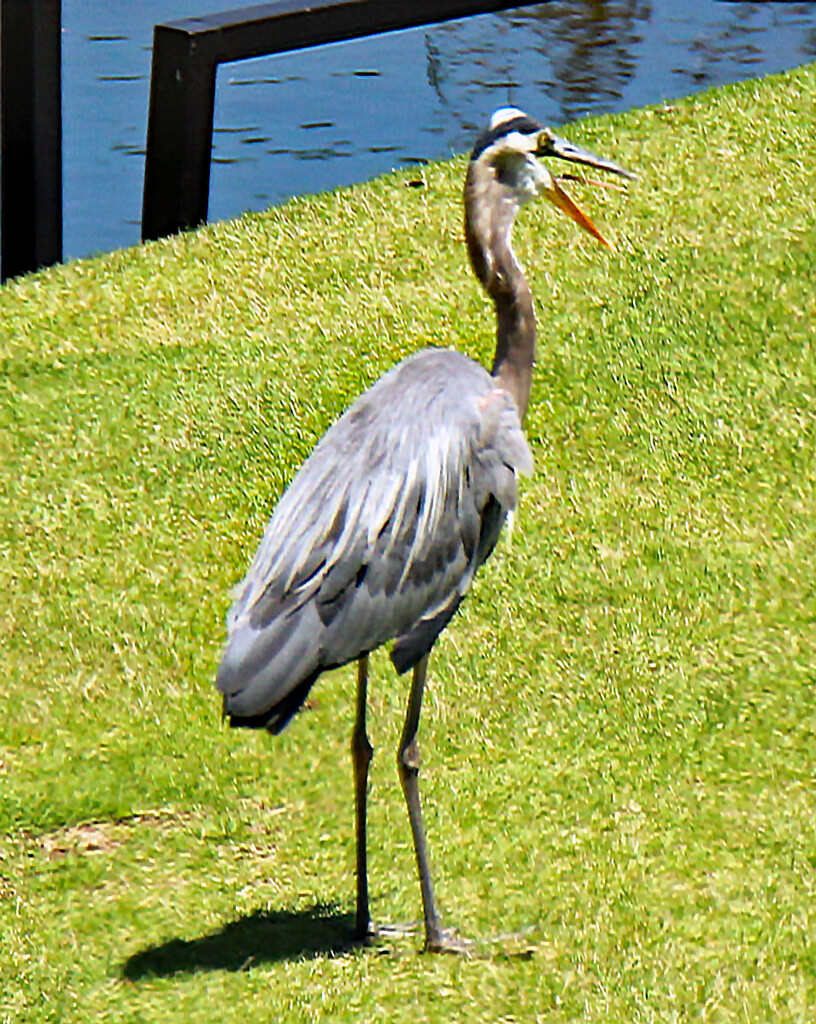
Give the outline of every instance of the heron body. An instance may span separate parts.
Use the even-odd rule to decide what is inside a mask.
[[[328,432],[299,471],[277,507],[229,616],[230,641],[217,679],[235,724],[262,724],[276,733],[286,724],[321,671],[340,666],[395,639],[391,657],[399,673],[415,667],[460,605],[477,569],[493,550],[506,515],[516,507],[516,474],[531,472],[532,460],[513,400],[484,368],[459,352],[429,349],[404,360],[364,393]]]
[[[497,112],[473,150],[465,186],[465,234],[473,271],[496,305],[497,345],[491,373],[462,353],[428,348],[402,361],[365,392],[328,431],[287,488],[271,518],[253,562],[228,615],[228,638],[216,681],[231,724],[280,731],[293,716],[322,672],[358,660],[357,717],[352,741],[357,811],[357,931],[362,938],[370,932],[366,861],[366,791],[372,748],[365,730],[368,653],[393,640],[391,659],[398,673],[414,669],[407,713],[398,754],[398,766],[408,806],[421,884],[427,950],[459,949],[458,944],[439,927],[419,804],[417,732],[429,654],[437,638],[454,615],[479,568],[492,552],[508,514],[517,506],[517,476],[532,472],[532,457],[521,427],[530,392],[535,343],[532,295],[511,248],[512,225],[521,204],[541,193],[603,241],[600,234],[535,157],[551,154],[626,175],[619,167],[565,143],[522,112],[509,108]]]

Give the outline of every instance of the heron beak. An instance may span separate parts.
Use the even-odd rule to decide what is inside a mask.
[[[539,133],[537,147],[535,151],[535,157],[555,157],[615,174],[628,179],[635,179],[636,175],[611,161],[602,158],[567,141],[552,134],[547,128]]]
[[[590,218],[561,187],[553,177],[550,187],[545,190],[544,194],[549,201],[578,224],[584,230],[591,234],[606,247],[614,249],[613,245],[601,232]]]
[[[565,140],[554,135],[546,128],[539,134],[535,157],[556,157],[575,163],[616,174],[627,179],[635,179],[635,175],[611,161],[604,159]],[[550,202],[572,219],[584,230],[591,234],[604,245],[610,248],[614,248],[590,219],[558,183],[554,177],[549,184],[542,192]]]

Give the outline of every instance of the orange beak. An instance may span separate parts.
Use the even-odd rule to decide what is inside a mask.
[[[545,192],[546,197],[559,209],[573,220],[583,229],[592,235],[607,248],[614,249],[613,245],[600,231],[587,214],[585,214],[569,195],[561,187],[555,179],[553,179],[551,188]]]
[[[540,133],[535,153],[535,157],[555,157],[612,173],[631,180],[635,175],[611,161],[604,159],[565,140],[554,135],[550,130],[545,128]],[[550,180],[542,190],[543,194],[559,209],[608,248],[614,248],[590,219],[551,175]]]

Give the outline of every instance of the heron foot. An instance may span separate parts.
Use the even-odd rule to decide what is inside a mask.
[[[450,954],[468,957],[472,956],[476,947],[474,942],[458,935],[455,931],[448,929],[439,932],[435,935],[426,937],[425,951],[431,953],[439,953]]]
[[[430,935],[426,934],[424,946],[424,952],[435,953],[443,953],[467,956],[471,956],[477,947],[476,943],[459,935],[452,929],[441,929]],[[400,939],[416,934],[423,926],[422,922],[370,925],[367,935],[362,941],[372,943],[379,940]]]
[[[369,922],[367,928],[355,930],[354,943],[367,946],[375,944],[379,941],[395,938],[401,938],[415,933],[420,927],[420,923],[388,924],[376,924]]]
[[[445,929],[432,936],[426,937],[423,951],[427,953],[456,955],[471,958],[483,955],[482,943],[459,936],[454,929]],[[370,947],[389,940],[397,940],[412,936],[421,930],[423,923],[419,922],[375,924],[371,921],[366,930],[355,932],[353,943],[357,946]]]
[[[380,938],[403,937],[416,933],[420,926],[420,922],[407,922],[409,923],[382,924],[375,927],[375,932]]]

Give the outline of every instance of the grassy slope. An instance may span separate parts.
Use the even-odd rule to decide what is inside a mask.
[[[462,161],[425,170],[426,189],[407,189],[405,174],[150,246],[45,272],[0,290],[0,560],[3,723],[0,738],[0,1021],[324,1019],[592,1021],[805,1020],[816,1001],[816,798],[816,667],[816,360],[813,344],[816,231],[816,68],[727,89],[685,103],[576,125],[572,137],[642,172],[629,197],[592,195],[586,204],[619,241],[610,255],[543,208],[524,212],[517,239],[539,300],[541,349],[529,426],[538,473],[525,488],[513,543],[500,549],[438,648],[423,727],[427,818],[442,905],[467,935],[529,930],[474,962],[416,957],[416,939],[395,943],[390,957],[368,952],[331,956],[351,908],[353,849],[347,748],[354,679],[350,668],[320,682],[315,707],[278,740],[222,730],[212,684],[230,586],[242,573],[274,499],[322,431],[358,391],[403,355],[430,343],[490,358],[491,314],[468,272],[460,239]],[[379,919],[412,919],[419,913],[409,836],[392,762],[406,688],[378,655],[373,688],[372,889]]]

